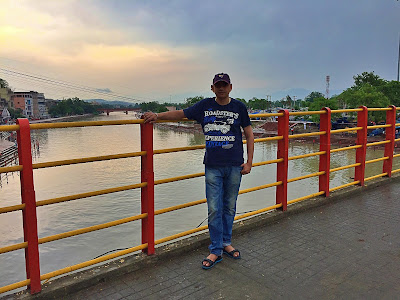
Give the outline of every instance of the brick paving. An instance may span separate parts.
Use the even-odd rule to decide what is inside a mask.
[[[148,268],[122,275],[69,295],[62,299],[254,299],[400,299],[400,181],[395,181],[366,191],[362,190],[346,199],[330,201],[325,205],[312,208],[234,236],[233,245],[242,251],[242,260],[234,260],[224,256],[224,260],[209,271],[201,269],[201,261],[208,253],[206,246],[175,257],[169,258]]]

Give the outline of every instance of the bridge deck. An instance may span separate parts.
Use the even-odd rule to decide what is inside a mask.
[[[354,194],[347,199],[331,201],[326,205],[313,208],[239,235],[234,236],[234,246],[241,250],[243,259],[237,261],[224,256],[223,261],[207,272],[201,268],[200,262],[208,253],[206,246],[178,257],[170,258],[146,270],[133,272],[98,284],[75,293],[64,299],[250,299],[398,299],[400,292],[400,180],[394,180],[389,183]]]

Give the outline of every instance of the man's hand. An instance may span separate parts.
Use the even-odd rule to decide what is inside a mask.
[[[248,174],[250,173],[252,166],[252,164],[250,163],[244,163],[241,165],[242,169],[241,174],[243,175]]]
[[[152,123],[154,122],[158,119],[158,115],[155,113],[151,112],[147,112],[143,114],[142,118],[142,120],[143,118],[145,123],[150,123],[148,122]]]

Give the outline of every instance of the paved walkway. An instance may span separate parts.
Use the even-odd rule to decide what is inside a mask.
[[[178,257],[171,258],[147,268],[120,276],[75,293],[62,299],[256,299],[400,299],[400,180],[395,180],[388,184],[382,185],[372,189],[364,189],[347,199],[329,201],[327,205],[312,208],[242,234],[234,236],[234,246],[241,250],[243,259],[237,261],[224,256],[223,261],[207,272],[201,268],[201,261],[208,253],[206,246]]]

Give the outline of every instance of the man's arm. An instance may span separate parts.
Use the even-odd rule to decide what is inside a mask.
[[[177,110],[175,111],[171,111],[159,113],[148,112],[144,113],[143,118],[145,123],[157,121],[155,120],[180,120],[186,117],[183,111],[184,110]]]
[[[251,125],[250,125],[244,128],[244,133],[246,138],[247,144],[246,142],[247,148],[247,162],[241,165],[243,169],[242,168],[241,174],[249,174],[252,167],[253,156],[254,150],[254,138],[253,131]]]

